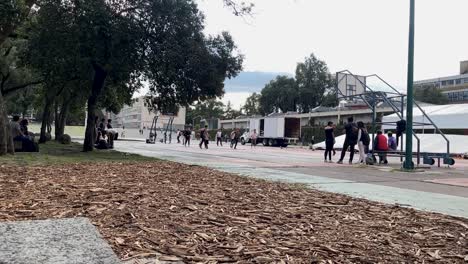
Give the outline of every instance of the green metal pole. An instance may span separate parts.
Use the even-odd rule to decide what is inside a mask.
[[[414,169],[414,163],[412,162],[413,144],[413,134],[412,136],[413,130],[413,92],[414,64],[414,46],[415,24],[415,0],[410,0],[410,16],[409,39],[408,62],[407,92],[407,114],[406,119],[407,123],[406,130],[406,151],[405,156],[404,169],[410,170]]]

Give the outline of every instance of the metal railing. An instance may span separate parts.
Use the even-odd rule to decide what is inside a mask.
[[[402,93],[395,88],[378,75],[376,74],[365,76],[362,77],[368,78],[375,77],[391,89],[391,92],[375,91],[365,83],[361,81],[358,77],[348,70],[337,72],[337,78],[340,73],[344,74],[341,80],[337,80],[337,85],[336,90],[338,95],[344,98],[360,98],[371,109],[375,111],[374,109],[379,101],[388,104],[402,121],[404,117],[405,97],[408,95]],[[356,95],[344,95],[338,88],[339,82],[343,80],[347,76],[352,76],[356,80],[364,87],[366,92],[364,94]],[[426,125],[433,126],[437,132],[441,135],[446,142],[447,148],[447,156],[450,156],[450,141],[446,136],[427,114],[420,105],[415,102],[414,104],[422,113],[423,117],[427,119],[430,123],[412,122],[418,126],[424,126]],[[420,150],[421,140],[413,130],[413,135],[417,141],[417,161],[420,165]],[[373,103],[369,103],[369,96],[372,96]],[[401,105],[396,105],[395,99],[397,98],[401,99],[396,102]]]

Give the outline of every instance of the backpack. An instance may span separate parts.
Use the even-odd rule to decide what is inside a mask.
[[[361,134],[361,140],[364,146],[369,146],[370,144],[370,137],[368,133],[369,132],[367,132],[363,130],[360,131],[362,131]]]

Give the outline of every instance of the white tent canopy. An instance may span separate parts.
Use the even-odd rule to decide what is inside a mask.
[[[427,114],[432,121],[441,129],[468,129],[468,104],[454,104],[452,105],[440,105],[422,106],[423,111]],[[389,124],[383,125],[383,130],[395,129],[395,122],[399,121],[400,119],[397,114],[392,114],[383,118],[384,123],[388,122],[392,122],[394,124]],[[413,118],[414,122],[425,123],[431,123],[424,116],[418,108],[414,108],[413,113]],[[417,126],[415,123],[414,129],[433,129],[433,125]]]
[[[417,134],[421,141],[420,152],[439,153],[445,153],[447,150],[447,145],[445,140],[440,135],[430,134]],[[455,154],[459,154],[468,153],[468,136],[456,135],[446,135],[450,143],[450,153]],[[336,138],[335,148],[340,149],[344,145],[345,136],[343,135]],[[315,144],[313,148],[325,149],[325,142],[320,142],[322,143]],[[413,136],[413,151],[416,152],[417,148],[417,141]]]

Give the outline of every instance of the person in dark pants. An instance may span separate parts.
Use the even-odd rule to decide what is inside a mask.
[[[335,127],[332,121],[331,123],[331,120],[325,128],[325,141],[326,149],[324,155],[324,161],[332,163],[331,157],[334,150],[335,139],[334,132]],[[327,159],[328,156],[328,161]]]
[[[231,132],[231,142],[230,147],[236,149],[237,147],[237,146],[239,139],[240,132],[238,128],[237,128]]]
[[[222,131],[220,130],[218,130],[216,134],[217,146],[223,146],[222,143]]]
[[[348,147],[350,151],[350,155],[349,164],[353,164],[352,163],[354,157],[355,145],[357,144],[358,134],[358,128],[354,121],[353,117],[348,117],[348,122],[345,126],[345,139],[340,159],[337,163],[342,165],[346,154]]]
[[[381,130],[377,131],[377,135],[374,140],[374,150],[378,152],[379,160],[379,164],[388,164],[387,157],[387,153],[386,153],[389,149],[388,144],[388,140],[387,138],[383,133]]]
[[[206,125],[205,127],[200,130],[200,142],[199,146],[201,150],[202,148],[202,146],[205,145],[205,149],[208,149],[208,143],[209,139],[208,130],[208,126]]]
[[[179,143],[181,143],[180,139],[182,132],[178,129],[176,133],[178,134],[176,134],[177,136],[177,143],[181,144]]]
[[[18,116],[13,116],[13,118],[11,122],[10,123],[10,132],[12,137],[14,141],[21,141],[22,143],[22,151],[28,152],[32,152],[37,151],[34,143],[29,137],[29,136],[24,134],[21,130],[21,126],[19,122],[20,117]]]
[[[192,133],[191,128],[186,128],[188,129],[185,129],[183,133],[184,133],[184,145],[185,147],[189,146],[190,148],[191,135]]]

